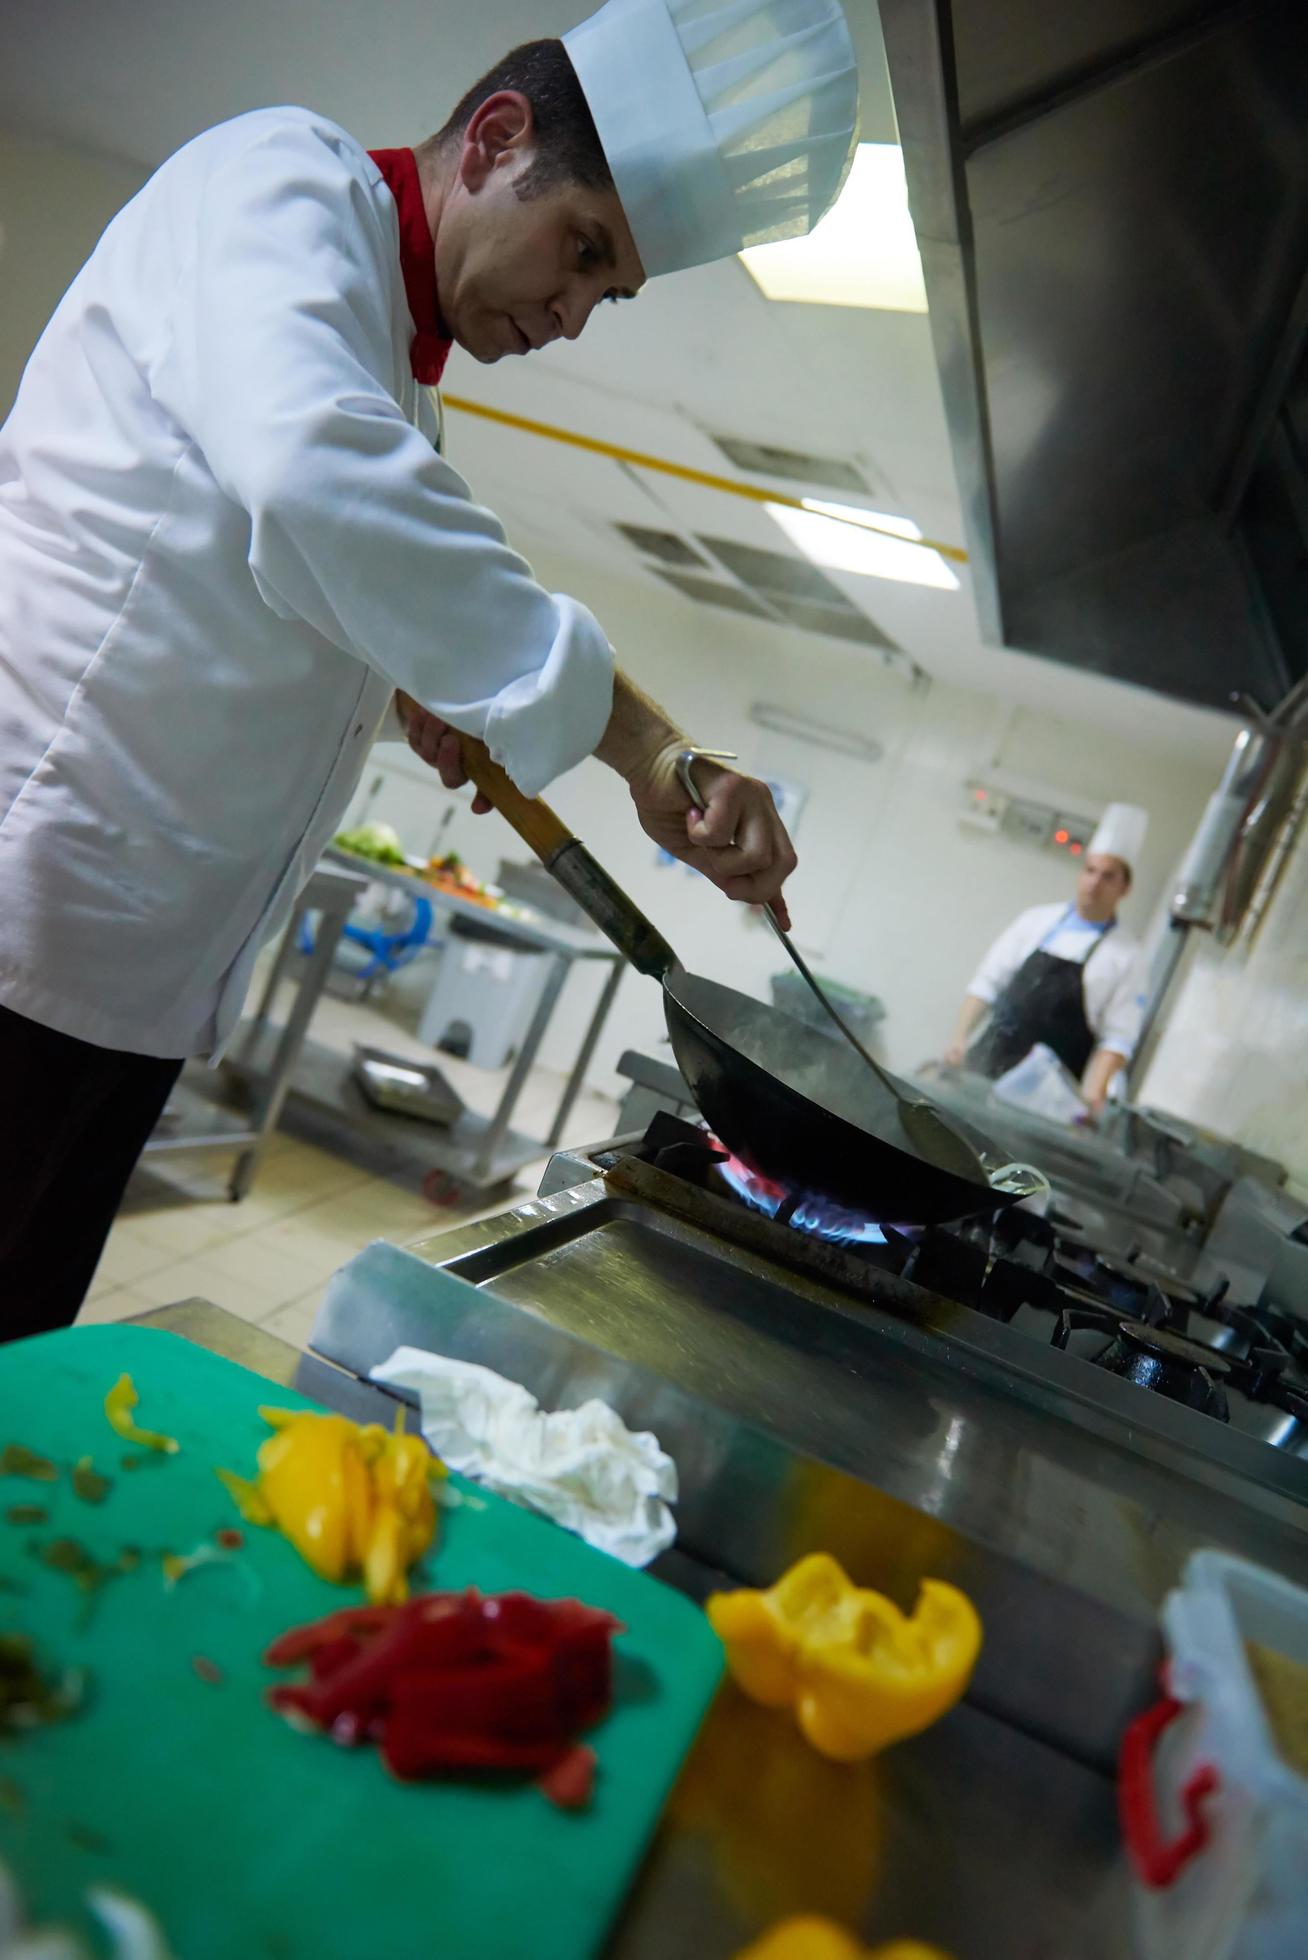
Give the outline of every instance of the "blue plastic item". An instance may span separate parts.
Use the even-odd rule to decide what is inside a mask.
[[[433,924],[433,907],[424,896],[406,894],[406,900],[413,906],[413,916],[407,927],[397,930],[362,926],[347,922],[342,929],[342,938],[359,945],[373,957],[355,976],[366,986],[383,973],[391,975],[410,963],[429,941]],[[307,957],[314,947],[314,930],[307,915],[301,921],[297,937],[297,949]]]

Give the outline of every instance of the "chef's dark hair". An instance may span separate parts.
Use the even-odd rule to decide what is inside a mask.
[[[536,138],[536,154],[531,168],[514,184],[519,196],[525,200],[574,181],[595,192],[613,189],[613,178],[584,95],[561,39],[542,39],[520,45],[505,56],[467,91],[430,145],[441,148],[462,138],[476,110],[491,96],[502,91],[516,91],[526,96],[532,107]]]

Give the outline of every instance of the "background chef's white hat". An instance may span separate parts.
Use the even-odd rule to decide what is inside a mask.
[[[856,139],[858,96],[856,60],[839,0],[611,0],[563,38],[592,116],[648,277],[730,256],[747,246],[805,234],[834,202],[851,164]]]
[[[1148,829],[1148,814],[1142,807],[1121,803],[1115,803],[1108,806],[1087,847],[1087,855],[1102,854],[1116,857],[1133,870],[1137,862]]]

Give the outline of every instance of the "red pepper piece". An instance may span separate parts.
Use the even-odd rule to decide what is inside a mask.
[[[581,1809],[588,1804],[593,1790],[597,1761],[595,1751],[584,1744],[576,1744],[556,1764],[539,1779],[538,1786],[544,1795],[560,1809]]]
[[[304,1712],[328,1729],[338,1717],[349,1712],[365,1720],[384,1711],[393,1682],[407,1666],[456,1665],[476,1655],[478,1639],[477,1621],[463,1610],[461,1601],[453,1598],[443,1612],[414,1613],[414,1607],[430,1607],[433,1595],[392,1611],[389,1628],[360,1644],[354,1657],[304,1690]]]
[[[266,1665],[276,1667],[289,1666],[307,1658],[318,1648],[345,1635],[381,1630],[392,1616],[393,1609],[383,1606],[365,1606],[340,1609],[315,1622],[289,1629],[268,1647],[263,1657]]]
[[[469,1770],[536,1773],[552,1800],[569,1807],[585,1803],[593,1779],[594,1755],[573,1741],[576,1732],[602,1717],[611,1699],[611,1635],[621,1627],[612,1616],[574,1601],[541,1601],[521,1593],[484,1597],[471,1589],[462,1595],[426,1595],[399,1606],[347,1610],[286,1634],[267,1651],[270,1664],[308,1661],[310,1681],[274,1689],[269,1699],[279,1711],[325,1730],[342,1746],[375,1738],[390,1772],[402,1780]]]

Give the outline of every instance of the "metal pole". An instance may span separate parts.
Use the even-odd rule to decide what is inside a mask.
[[[547,1140],[547,1147],[551,1151],[560,1143],[562,1132],[583,1084],[585,1074],[614,999],[624,971],[624,961],[616,955],[612,957],[611,969],[584,1037],[576,1060],[564,1088]]]
[[[1155,957],[1150,993],[1134,1053],[1127,1070],[1128,1092],[1132,1095],[1147,1071],[1156,1044],[1154,1039],[1159,1015],[1175,981],[1193,929],[1193,923],[1173,917],[1169,921],[1168,929]]]
[[[482,1182],[489,1176],[493,1159],[509,1127],[509,1120],[533,1063],[571,963],[568,953],[560,951],[552,955],[550,971],[531,1023],[493,1117],[483,1136],[472,1167],[473,1182]]]
[[[229,1196],[235,1201],[246,1196],[269,1136],[275,1128],[290,1087],[290,1078],[311,1019],[327,979],[342,930],[364,880],[352,878],[343,879],[321,880],[316,892],[311,882],[293,911],[284,945],[293,943],[293,932],[304,909],[321,908],[314,949],[300,980],[290,1014],[278,1041],[270,1068],[256,1102],[255,1142],[237,1158],[229,1184]],[[247,1044],[246,1051],[254,1061],[253,1047]],[[270,997],[267,989],[261,1011]]]

